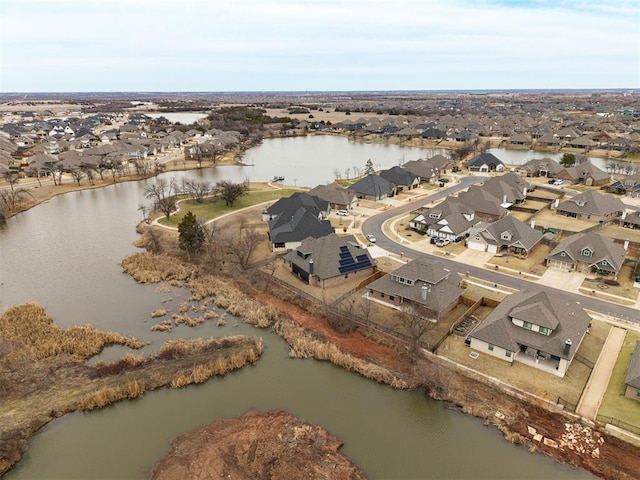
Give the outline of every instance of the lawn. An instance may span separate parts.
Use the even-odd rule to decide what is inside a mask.
[[[511,269],[540,276],[545,272],[547,267],[544,264],[544,259],[548,256],[551,251],[551,247],[542,241],[533,248],[526,258],[522,258],[518,256],[511,255],[497,256],[492,257],[489,261],[490,264],[497,265]]]
[[[202,203],[198,203],[192,200],[184,200],[179,203],[180,210],[168,219],[164,217],[158,219],[159,223],[166,226],[177,227],[184,216],[188,211],[192,212],[200,222],[205,223],[210,220],[227,213],[256,205],[265,202],[274,201],[283,197],[287,197],[301,190],[282,188],[284,189],[264,190],[250,190],[247,194],[240,197],[235,201],[232,207],[226,205],[224,200],[220,199],[205,199]]]
[[[588,278],[585,279],[581,287],[588,290],[593,290],[600,291],[604,293],[618,296],[634,300],[638,297],[639,290],[633,287],[633,266],[629,264],[625,264],[621,268],[618,274],[617,279],[619,285],[608,285],[604,283],[599,279],[596,280]]]
[[[607,389],[598,412],[598,416],[610,417],[630,424],[637,427],[640,432],[640,402],[624,396],[625,387],[624,383],[632,353],[636,343],[640,338],[640,333],[632,331],[628,331],[626,335],[624,343],[609,381]]]
[[[590,368],[579,362],[575,361],[570,365],[567,375],[562,378],[516,361],[510,363],[484,353],[480,353],[479,357],[475,359],[470,358],[469,353],[473,350],[465,345],[462,337],[450,336],[440,347],[437,353],[454,361],[489,376],[500,380],[512,386],[554,402],[560,397],[573,404],[577,404],[591,372]]]

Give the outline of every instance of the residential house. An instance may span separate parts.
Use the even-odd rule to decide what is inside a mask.
[[[610,174],[602,170],[588,161],[586,162],[566,168],[557,173],[554,178],[562,179],[574,184],[580,183],[586,186],[600,186],[605,185],[611,181],[611,177]]]
[[[403,163],[403,168],[417,176],[421,183],[436,183],[442,171],[427,159],[417,159]]]
[[[471,348],[481,353],[485,353],[510,363],[518,361],[561,377],[564,377],[590,325],[591,317],[575,302],[568,303],[556,296],[542,292],[520,291],[507,296],[469,335]]]
[[[288,197],[281,198],[262,212],[262,221],[270,221],[282,213],[289,212],[289,216],[300,208],[304,208],[319,219],[325,219],[330,210],[329,202],[319,197],[303,192],[297,192]]]
[[[521,133],[516,133],[507,139],[506,142],[511,145],[530,145],[532,140],[531,137],[525,134]]]
[[[386,198],[394,196],[396,192],[396,186],[391,182],[375,174],[370,174],[348,187],[356,193],[357,198],[371,200],[375,201],[382,200]]]
[[[458,197],[449,196],[442,202],[432,207],[421,209],[415,212],[418,214],[410,220],[409,227],[418,232],[442,239],[454,240],[464,238],[471,228],[482,220],[476,217],[473,209],[460,201]]]
[[[618,180],[613,183],[608,187],[608,191],[618,194],[622,194],[630,196],[635,198],[640,196],[640,172],[630,175]]]
[[[625,396],[640,401],[640,341],[636,341],[635,347],[632,354],[625,379]]]
[[[481,186],[473,185],[467,191],[459,194],[458,198],[463,204],[472,209],[479,220],[490,221],[497,220],[509,214],[509,212],[506,207],[511,205],[503,205],[502,199],[497,198],[491,193],[487,191]]]
[[[355,276],[365,278],[376,272],[375,262],[366,248],[361,247],[353,235],[339,236],[334,232],[319,238],[311,237],[304,239],[298,247],[286,254],[283,258],[291,268],[291,272],[310,285],[323,288],[336,286]]]
[[[332,183],[327,185],[319,185],[307,192],[309,195],[317,197],[328,202],[331,209],[342,210],[349,210],[358,202],[354,191],[346,188],[336,183]]]
[[[509,215],[501,219],[489,224],[483,223],[477,225],[471,229],[466,243],[468,248],[481,251],[494,253],[495,254],[505,252],[520,255],[526,255],[541,241],[543,237],[541,233],[530,226],[514,217]]]
[[[526,172],[527,176],[538,177],[553,177],[564,168],[556,161],[549,158],[544,158],[540,159],[533,159],[527,162],[520,167],[520,170]]]
[[[281,252],[295,249],[300,245],[303,240],[309,237],[319,238],[335,232],[329,220],[321,220],[319,215],[315,213],[303,206],[291,211],[287,210],[280,213],[274,218],[269,221],[269,236],[272,251],[277,252]]]
[[[457,273],[443,267],[437,263],[426,257],[418,257],[368,285],[368,298],[396,307],[405,308],[419,308],[427,315],[437,321],[443,317],[457,305],[464,290],[459,286],[460,279]]]
[[[486,152],[481,154],[474,157],[467,162],[467,167],[470,172],[499,172],[504,171],[505,166],[502,161],[498,159],[494,154]]]
[[[501,200],[501,205],[506,208],[523,203],[526,199],[527,193],[533,189],[532,185],[519,175],[512,172],[510,172],[502,176],[490,178],[483,183],[482,190],[491,194],[496,198]]]
[[[420,185],[420,180],[418,176],[400,166],[394,166],[389,169],[383,170],[379,173],[379,176],[396,186],[396,192],[400,192],[404,190],[410,190],[416,188]]]
[[[546,264],[551,268],[567,271],[576,271],[584,273],[593,273],[615,279],[625,259],[626,250],[611,239],[593,232],[579,233],[569,236],[558,244],[545,259]]]
[[[625,228],[636,229],[640,229],[640,211],[634,211],[628,215],[625,210],[620,218],[619,222],[621,226]]]
[[[555,206],[556,214],[596,222],[604,222],[612,220],[620,216],[625,209],[625,205],[619,198],[606,194],[602,194],[596,191],[592,190],[574,196],[562,202],[560,202]]]

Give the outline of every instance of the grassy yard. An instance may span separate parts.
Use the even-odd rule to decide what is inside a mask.
[[[625,386],[624,382],[631,357],[636,341],[640,340],[640,333],[628,330],[623,346],[619,355],[599,410],[598,415],[615,418],[635,426],[640,430],[640,402],[624,396]]]
[[[585,279],[581,287],[589,290],[593,290],[634,300],[638,297],[639,290],[633,287],[633,279],[632,275],[633,271],[633,267],[626,263],[620,270],[617,277],[619,284],[618,286],[604,284],[600,280],[588,279],[590,278]]]
[[[180,211],[167,219],[164,217],[157,219],[161,224],[167,226],[177,227],[180,222],[186,213],[190,211],[203,223],[227,213],[269,201],[275,201],[283,197],[287,197],[301,190],[282,188],[284,189],[262,190],[250,190],[247,195],[243,195],[237,199],[232,207],[226,206],[225,201],[221,199],[205,199],[202,203],[198,203],[192,200],[185,200],[179,203]]]
[[[508,384],[556,403],[559,396],[571,403],[577,404],[591,372],[590,368],[577,361],[572,362],[566,375],[562,378],[516,361],[510,363],[481,352],[478,358],[472,359],[468,354],[473,350],[465,345],[462,337],[450,336],[440,347],[436,353],[491,377],[501,380]]]
[[[548,256],[551,251],[551,247],[543,242],[540,242],[527,256],[526,258],[522,258],[512,255],[499,257],[495,256],[489,261],[490,264],[497,265],[511,269],[540,276],[545,272],[547,267],[543,265],[545,257]]]

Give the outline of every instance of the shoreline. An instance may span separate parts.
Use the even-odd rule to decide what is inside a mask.
[[[116,182],[108,179],[95,181],[93,185],[87,183],[79,186],[71,181],[62,185],[36,185],[26,189],[34,198],[29,200],[16,211],[5,215],[5,220],[26,211],[59,195],[71,192],[105,187],[117,183],[143,180],[156,177],[159,173],[150,173],[146,175],[138,175],[134,174],[121,177]],[[399,137],[386,137],[375,134],[361,136],[337,133],[329,133],[320,132],[300,135],[275,135],[266,138],[284,138],[297,136],[318,135],[331,135],[344,137],[351,141],[361,143],[392,144],[410,148],[419,148],[440,149],[452,152],[458,145],[454,142],[425,140],[420,138],[403,139]],[[181,159],[183,155],[163,164],[164,168],[162,173],[178,171],[187,171],[213,167],[221,165],[246,165],[241,161],[245,151],[227,152],[213,165],[200,166],[193,160],[185,161]],[[574,149],[557,149],[537,148],[530,146],[501,145],[505,141],[501,139],[493,139],[493,144],[488,148],[503,148],[509,150],[531,150],[542,153],[573,153],[577,155],[584,155],[613,160],[624,160],[632,163],[640,161],[640,157],[621,159],[615,156],[609,156],[606,150],[595,150],[588,152],[579,152]],[[17,183],[17,188],[21,188],[21,184]],[[491,138],[486,141],[491,142]]]

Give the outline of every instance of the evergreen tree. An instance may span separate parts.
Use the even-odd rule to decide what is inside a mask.
[[[205,239],[205,233],[202,226],[194,214],[189,210],[178,225],[179,239],[179,244],[180,248],[186,251],[189,255],[200,250]]]
[[[374,173],[375,170],[374,169],[373,164],[371,159],[368,159],[365,165],[364,176]]]

